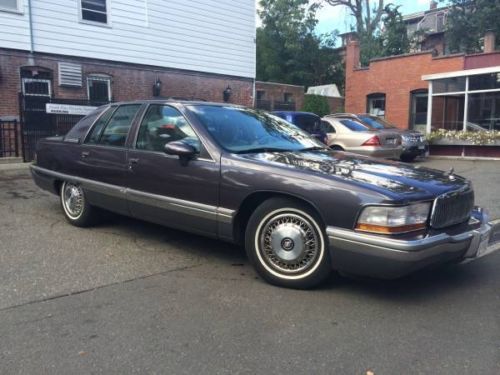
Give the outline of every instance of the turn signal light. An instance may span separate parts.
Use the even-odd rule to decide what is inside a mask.
[[[381,146],[380,140],[378,136],[373,136],[362,144],[362,146]]]
[[[405,233],[425,229],[426,227],[425,223],[419,224],[404,225],[400,226],[391,227],[378,225],[358,223],[356,227],[356,230],[374,233],[386,234],[390,234]]]

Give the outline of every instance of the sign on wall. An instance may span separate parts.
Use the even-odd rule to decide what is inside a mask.
[[[56,114],[79,115],[87,115],[98,107],[91,106],[73,105],[68,104],[46,103],[46,113],[51,114]]]

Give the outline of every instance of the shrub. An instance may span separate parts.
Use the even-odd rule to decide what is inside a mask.
[[[305,95],[302,110],[306,112],[311,112],[316,114],[321,117],[322,117],[330,113],[329,105],[326,97],[318,95],[313,95]]]

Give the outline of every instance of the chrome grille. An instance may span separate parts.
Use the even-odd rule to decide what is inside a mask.
[[[434,228],[443,228],[464,222],[468,220],[474,207],[474,194],[473,190],[467,190],[465,191],[453,192],[442,195],[435,200],[431,220],[431,226]]]

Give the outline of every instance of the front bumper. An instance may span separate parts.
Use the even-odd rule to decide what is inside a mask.
[[[479,211],[475,211],[472,219],[467,223],[455,228],[444,231],[422,235],[408,235],[403,238],[390,238],[386,236],[362,233],[335,227],[327,227],[327,234],[329,238],[331,256],[333,268],[341,272],[373,277],[389,279],[400,277],[431,265],[473,260],[496,251],[500,250],[500,224],[489,223],[486,216]]]

